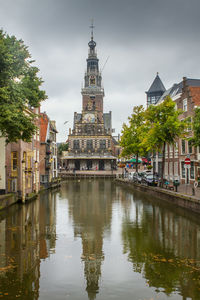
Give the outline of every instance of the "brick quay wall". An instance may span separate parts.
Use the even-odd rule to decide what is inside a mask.
[[[155,197],[175,205],[181,207],[185,208],[197,213],[200,213],[200,199],[199,199],[194,196],[185,195],[174,191],[164,189],[164,188],[148,186],[135,183],[120,178],[116,178],[115,180],[117,184],[120,184],[131,189],[131,190],[138,191],[145,193],[149,193],[147,194]]]

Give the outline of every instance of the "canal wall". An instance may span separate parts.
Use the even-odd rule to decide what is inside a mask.
[[[10,194],[12,193],[8,194],[0,195],[0,210],[7,208],[7,207],[12,205],[16,203],[17,201],[18,203],[18,198],[16,194]]]
[[[117,178],[116,181],[117,183],[125,186],[133,190],[136,190],[144,193],[148,193],[150,195],[155,196],[158,198],[173,204],[177,206],[185,208],[190,210],[194,212],[200,213],[200,199],[197,198],[193,196],[185,195],[178,193],[174,191],[164,189],[164,188],[148,186],[139,184],[129,181],[127,181],[123,179]]]
[[[68,179],[81,178],[116,178],[116,174],[106,173],[84,172],[79,172],[81,173],[76,172],[74,173],[61,173],[60,176],[62,180]]]
[[[2,210],[18,202],[22,203],[22,198],[16,193],[10,193],[8,194],[4,194],[0,195],[0,210]],[[25,203],[26,203],[33,200],[37,198],[39,193],[41,193],[46,190],[49,189],[55,189],[60,187],[61,185],[61,179],[57,179],[57,180],[51,182],[47,187],[41,186],[41,188],[39,192],[38,193],[34,192],[31,193],[26,195],[24,204]]]

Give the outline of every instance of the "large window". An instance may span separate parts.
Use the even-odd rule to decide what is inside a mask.
[[[175,142],[174,149],[174,157],[177,158],[178,156],[178,142]]]
[[[181,162],[181,172],[182,178],[185,178],[185,174],[186,176],[185,171],[185,163],[183,162]]]
[[[187,126],[188,131],[191,131],[192,129],[192,118],[190,117],[188,117],[188,128]]]
[[[13,171],[17,170],[18,160],[17,155],[17,151],[13,151],[15,152],[12,152],[11,156],[12,162],[11,161],[12,166],[12,170],[15,170]]]
[[[185,154],[186,150],[186,144],[185,140],[182,140],[181,143],[182,154]]]
[[[73,143],[73,148],[75,149],[79,149],[80,147],[80,145],[79,140],[74,140]]]
[[[100,140],[100,149],[106,149],[106,140]]]
[[[184,99],[183,102],[183,111],[187,111],[188,107],[187,109],[187,99]]]
[[[195,178],[194,169],[194,162],[191,162],[190,174],[190,178],[193,179]]]
[[[192,151],[192,142],[190,141],[188,141],[188,151],[191,155]]]
[[[93,141],[91,140],[87,140],[87,149],[89,150],[93,149]]]

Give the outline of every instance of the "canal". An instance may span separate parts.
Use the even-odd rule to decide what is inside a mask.
[[[80,300],[92,299],[137,300],[158,300],[200,299],[200,220],[199,216],[182,209],[173,207],[166,203],[142,193],[134,192],[118,185],[110,179],[83,179],[79,180],[64,182],[59,190],[43,192],[38,199],[25,205],[15,205],[0,213],[0,299],[61,299]]]

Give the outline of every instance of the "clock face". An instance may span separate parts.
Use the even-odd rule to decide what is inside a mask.
[[[94,123],[95,121],[95,115],[91,113],[87,113],[86,115],[85,113],[84,119],[84,123]]]

